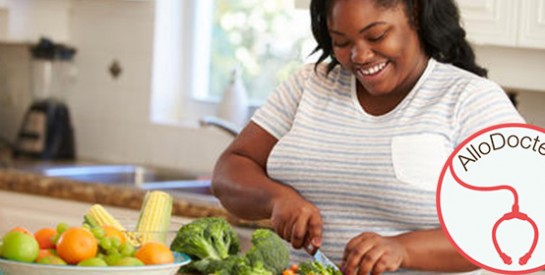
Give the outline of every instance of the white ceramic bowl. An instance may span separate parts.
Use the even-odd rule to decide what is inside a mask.
[[[3,259],[0,259],[0,275],[81,275],[129,275],[175,275],[180,267],[189,263],[191,259],[187,255],[180,253],[174,252],[175,260],[173,264],[151,265],[132,267],[117,267],[113,266],[103,267],[83,267],[68,265],[51,265],[31,263],[25,263]]]

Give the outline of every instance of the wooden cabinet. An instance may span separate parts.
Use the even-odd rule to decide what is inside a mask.
[[[47,37],[55,42],[70,43],[71,10],[72,0],[51,0],[47,1],[35,0],[28,0],[24,1],[16,0],[0,0],[0,40],[6,42],[15,42],[19,43],[36,42],[42,37]]]
[[[490,44],[508,46],[514,46],[516,40],[517,32],[518,11],[514,10],[518,7],[517,0],[457,0],[462,17],[463,24],[467,32],[469,40],[477,44]]]
[[[545,49],[545,0],[526,0],[522,1],[516,0],[457,0],[462,16],[464,25],[470,41],[476,44],[516,47],[536,48]]]
[[[521,10],[520,14],[524,15],[521,21],[520,30],[518,38],[519,44],[523,46],[539,48],[545,48],[545,0],[526,0],[522,1],[517,1],[521,6]]]

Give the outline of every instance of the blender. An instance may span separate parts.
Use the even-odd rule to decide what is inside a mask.
[[[64,100],[69,88],[69,82],[75,71],[72,61],[76,50],[61,44],[56,44],[46,38],[42,38],[39,43],[31,48],[32,60],[32,82],[33,102],[26,112],[15,143],[14,157],[26,157],[44,159],[75,159],[76,154],[75,145],[74,130],[71,123],[69,110]]]

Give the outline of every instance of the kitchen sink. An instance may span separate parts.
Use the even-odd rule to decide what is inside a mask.
[[[137,165],[110,165],[88,164],[75,164],[63,165],[59,164],[57,165],[46,165],[27,167],[22,170],[52,177],[56,177],[91,183],[110,185],[133,186],[140,189],[149,190],[164,190],[174,194],[196,194],[212,196],[210,188],[210,180],[204,179],[200,179],[195,175],[174,170],[158,169]]]
[[[147,182],[158,182],[176,180],[185,180],[194,179],[194,176],[180,173],[163,171],[158,170],[136,165],[78,165],[76,166],[63,166],[57,167],[35,168],[34,171],[46,176],[66,178],[79,181],[100,183],[107,184],[139,184]]]

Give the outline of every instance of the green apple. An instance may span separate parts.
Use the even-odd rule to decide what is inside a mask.
[[[134,257],[123,257],[115,262],[113,265],[116,266],[143,266],[144,264],[143,262],[138,259]]]
[[[40,259],[40,260],[36,262],[40,264],[61,265],[67,265],[67,264],[63,259],[58,256],[54,255],[48,255],[50,256],[46,256]]]
[[[39,250],[39,245],[36,239],[32,236],[22,232],[18,231],[10,231],[4,235],[3,240],[2,253],[2,257],[11,260],[23,262],[34,262],[38,256]]]
[[[78,263],[78,266],[107,266],[107,264],[105,260],[101,258],[97,257],[93,257],[95,258],[91,258],[81,261],[82,262]]]

